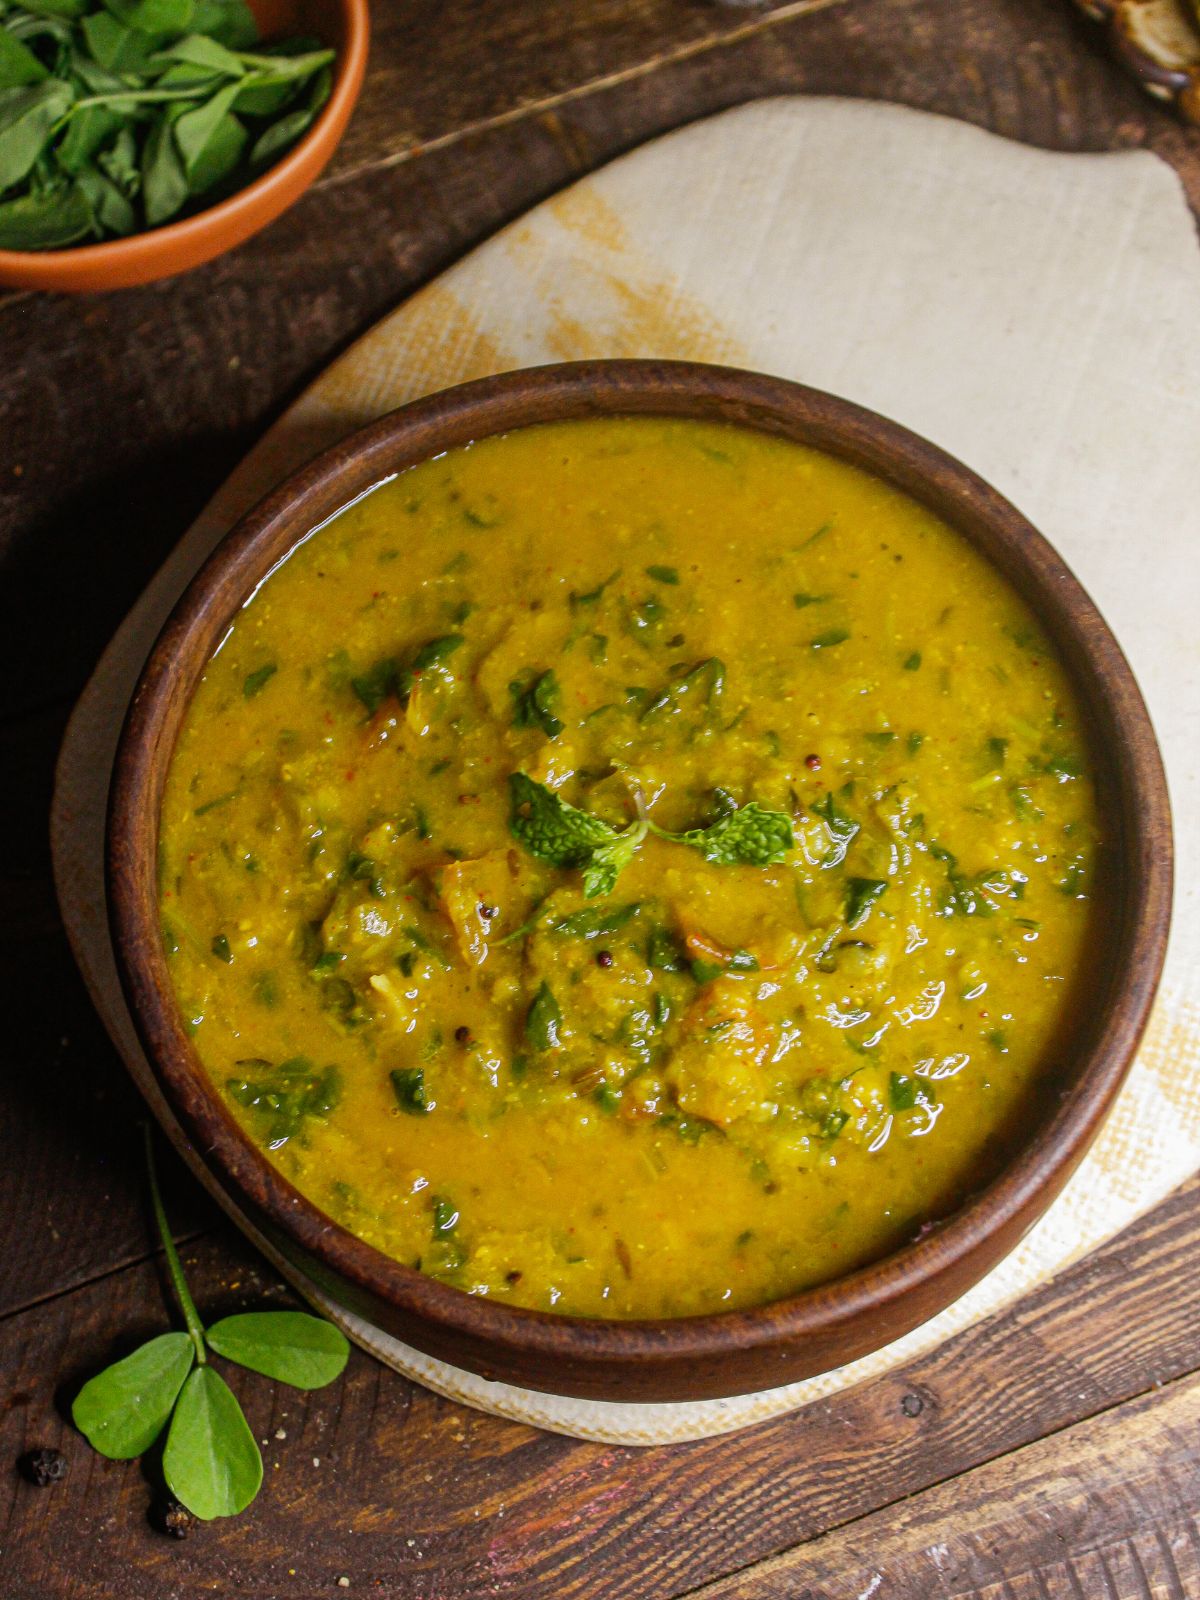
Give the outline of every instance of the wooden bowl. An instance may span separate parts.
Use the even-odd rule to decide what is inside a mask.
[[[545,367],[472,382],[406,406],[358,432],[288,479],[227,536],[184,594],[150,655],[128,714],[115,766],[108,831],[108,879],[114,943],[131,1012],[167,1099],[211,1170],[278,1248],[345,1305],[418,1349],[492,1378],[577,1396],[652,1401],[713,1397],[773,1387],[847,1363],[923,1323],[975,1283],[1023,1236],[1056,1196],[1088,1148],[1123,1081],[1146,1022],[1163,961],[1171,904],[1172,841],[1164,773],[1146,708],[1120,648],[1090,600],[1051,546],[997,493],[943,452],[889,421],[844,401],[775,378],[686,362],[612,361]],[[617,1322],[536,1313],[468,1295],[390,1259],[339,1226],[291,1186],[242,1132],[208,1079],[183,1028],[160,938],[155,848],[165,775],[193,688],[228,623],[265,574],[302,536],[384,477],[454,446],[531,423],[613,414],[656,414],[732,422],[823,449],[887,480],[946,520],[994,564],[1037,612],[1072,676],[1105,764],[1099,774],[1114,832],[1112,906],[1087,1013],[1045,1083],[1043,1114],[1001,1173],[954,1214],[891,1255],[836,1281],[759,1308],[676,1320]]]
[[[367,0],[249,0],[264,37],[308,33],[338,50],[330,96],[314,124],[290,151],[260,177],[218,203],[184,219],[123,238],[51,251],[0,250],[0,285],[18,288],[72,292],[100,292],[137,285],[183,273],[235,247],[270,223],[297,200],[322,172],[340,141],[360,91],[367,61],[370,26]]]

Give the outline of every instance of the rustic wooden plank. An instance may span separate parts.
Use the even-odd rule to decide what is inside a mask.
[[[548,7],[540,0],[508,0],[504,6],[481,5],[478,0],[446,0],[435,7],[375,7],[371,69],[360,104],[331,174],[334,180],[510,118],[548,109],[599,87],[616,85],[834,3],[840,0],[756,0],[753,6],[685,0],[590,0],[586,6]]]
[[[1107,1442],[1079,1468],[1075,1458],[1112,1415],[1151,1415],[1157,1389],[1200,1397],[1200,1282],[1190,1270],[1200,1212],[1200,1179],[1118,1240],[1010,1310],[897,1373],[742,1434],[653,1452],[596,1446],[546,1435],[443,1402],[356,1354],[337,1387],[305,1397],[238,1375],[258,1437],[271,1440],[266,1490],[249,1517],[203,1529],[184,1547],[166,1545],[142,1520],[148,1492],[140,1467],[101,1465],[55,1410],[89,1371],[164,1324],[158,1274],[142,1264],[0,1322],[0,1364],[11,1390],[0,1420],[0,1460],[42,1442],[66,1449],[73,1467],[63,1488],[41,1492],[16,1484],[0,1517],[0,1545],[9,1567],[6,1597],[91,1595],[111,1572],[125,1573],[119,1597],[198,1596],[217,1578],[248,1596],[284,1600],[323,1593],[343,1573],[366,1592],[449,1600],[493,1594],[516,1600],[552,1594],[565,1600],[666,1600],[720,1580],[753,1596],[857,1596],[871,1583],[871,1553],[893,1525],[895,1573],[914,1574],[908,1588],[876,1589],[884,1597],[987,1593],[987,1584],[1040,1582],[1046,1595],[1127,1600],[1140,1591],[1112,1587],[1118,1562],[1139,1558],[1150,1585],[1190,1595],[1199,1546],[1180,1518],[1198,1508],[1195,1430],[1172,1443],[1173,1420],[1163,1433],[1161,1484],[1151,1469],[1159,1444],[1144,1446],[1127,1483],[1114,1472]],[[209,1314],[278,1297],[271,1280],[237,1236],[223,1232],[188,1251],[201,1305]],[[863,1579],[830,1589],[762,1562],[800,1563],[821,1536],[862,1552]],[[921,1550],[943,1543],[973,1588],[922,1589]],[[1006,1503],[1034,1506],[1055,1471],[1056,1544],[1030,1511],[1040,1544]],[[951,1480],[974,1469],[996,1489],[971,1494],[955,1529]],[[1027,1467],[1005,1465],[1063,1429]],[[1095,1475],[1100,1506],[1070,1496]],[[1111,1523],[1110,1548],[1096,1542]]]
[[[1200,1592],[1197,1540],[1200,1536],[1200,1445],[1200,1378],[1194,1374],[929,1490],[904,1502],[827,1534],[756,1568],[688,1592],[695,1600],[776,1600],[783,1593],[801,1600],[834,1600],[847,1595],[894,1600],[1024,1600],[1060,1594],[1095,1600],[1186,1600]]]
[[[0,1011],[5,1023],[5,1071],[0,1079],[0,1216],[5,1222],[5,1247],[0,1253],[0,1316],[146,1254],[147,1240],[141,1189],[141,1156],[134,1125],[142,1106],[91,1005],[66,944],[52,892],[46,824],[53,765],[67,709],[61,704],[7,723],[0,732],[0,759],[6,781],[0,785],[0,837],[9,842],[0,871],[0,901],[6,914],[0,926]],[[175,1196],[176,1215],[189,1230],[212,1221],[213,1212],[194,1185],[185,1182]]]
[[[795,90],[869,94],[923,104],[1059,149],[1148,143],[1175,161],[1194,195],[1200,195],[1200,148],[1093,50],[1058,0],[848,0],[829,12],[786,20],[585,95],[519,123],[471,133],[459,119],[458,144],[317,192],[245,249],[173,283],[82,301],[33,296],[0,307],[0,418],[0,717],[41,703],[46,713],[0,732],[17,840],[31,840],[4,878],[14,937],[47,934],[33,961],[7,970],[12,1059],[23,1067],[0,1088],[0,1215],[39,1216],[46,1195],[75,1195],[61,1220],[0,1266],[0,1306],[11,1307],[129,1259],[137,1229],[134,1190],[117,1166],[101,1167],[68,1108],[94,1090],[107,1095],[113,1117],[89,1128],[102,1146],[133,1107],[120,1072],[66,963],[48,886],[41,822],[62,708],[143,582],[263,425],[355,333],[484,234],[578,173],[663,128],[754,95]],[[473,8],[481,30],[471,67],[516,103],[528,64],[483,47],[502,7]],[[404,53],[401,24],[388,8],[373,72]],[[56,1037],[78,1040],[65,1070],[56,1060]],[[539,8],[561,49],[568,25]],[[87,1182],[113,1199],[96,1216]],[[510,103],[498,98],[470,114],[497,115]],[[615,12],[588,10],[615,34]],[[687,1],[688,16],[725,12]]]
[[[265,1597],[334,1593],[337,1575],[388,1596],[668,1595],[709,1582],[889,1506],[897,1500],[1200,1367],[1197,1293],[1188,1289],[1200,1194],[1192,1184],[1154,1217],[1023,1304],[906,1372],[747,1435],[649,1455],[574,1444],[459,1411],[356,1357],[342,1387],[293,1407],[250,1379],[246,1391],[263,1437],[285,1428],[270,1494],[244,1523],[207,1529],[183,1548],[155,1538],[140,1519],[146,1493],[139,1471],[93,1461],[53,1413],[54,1387],[108,1358],[115,1342],[162,1325],[155,1279],[145,1266],[114,1271],[146,1249],[130,1123],[135,1103],[68,964],[40,866],[6,881],[31,940],[6,944],[8,1046],[0,1096],[0,1216],[17,1220],[0,1263],[0,1303],[10,1308],[105,1273],[105,1279],[11,1317],[0,1329],[1,1444],[10,1461],[22,1444],[67,1439],[75,1468],[68,1487],[40,1494],[12,1479],[0,1549],[6,1600],[63,1595],[198,1595],[222,1586]],[[728,11],[683,0],[610,0],[581,9],[457,2],[448,34],[436,37],[438,8],[378,8],[373,82],[336,167],[302,206],[242,251],[178,282],[79,303],[25,295],[0,304],[0,716],[68,695],[143,580],[250,441],[306,379],[383,310],[491,230],[570,178],[661,130],[756,95],[797,91],[869,95],[942,111],[1052,149],[1150,147],[1173,163],[1194,206],[1200,205],[1200,147],[1096,53],[1061,0],[851,0],[816,16]],[[1199,1539],[1190,1513],[1173,1524],[1170,1501],[1145,1488],[1145,1528],[1130,1540],[999,1565],[979,1593],[1114,1596],[1141,1571],[1150,1594],[1200,1593]],[[41,813],[53,738],[0,730],[0,760],[16,761],[18,839]],[[225,1234],[201,1248],[205,1290],[218,1301],[252,1265],[243,1246]]]

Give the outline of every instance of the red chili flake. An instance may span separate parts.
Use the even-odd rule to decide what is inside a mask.
[[[819,755],[815,753],[810,753],[804,759],[805,766],[810,770],[819,770],[821,766],[821,759]]]
[[[356,769],[347,769],[344,775],[345,781],[349,782],[354,780],[356,776]]]
[[[465,805],[479,802],[479,796],[475,794],[467,794],[463,793],[458,795],[457,800],[460,805]]]

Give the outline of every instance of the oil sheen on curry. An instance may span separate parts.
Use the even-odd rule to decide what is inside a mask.
[[[991,1176],[1011,1134],[1035,1116],[1078,1009],[1100,833],[1083,727],[1065,674],[1030,612],[996,571],[929,512],[874,478],[813,450],[726,425],[638,417],[542,425],[452,451],[380,486],[299,545],[240,612],[198,687],[169,772],[161,832],[161,908],[174,985],[203,1066],[252,1140],[322,1210],[391,1256],[471,1293],[562,1313],[626,1318],[688,1315],[761,1303],[847,1272],[907,1240]]]

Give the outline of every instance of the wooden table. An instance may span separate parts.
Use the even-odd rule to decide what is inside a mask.
[[[735,1437],[650,1452],[578,1444],[457,1408],[355,1354],[338,1385],[307,1398],[249,1378],[240,1387],[267,1463],[265,1490],[249,1514],[174,1543],[147,1525],[150,1485],[139,1466],[101,1461],[64,1420],[81,1377],[165,1324],[164,1293],[148,1242],[135,1137],[136,1097],[90,1008],[67,951],[50,885],[45,823],[54,752],[72,697],[140,586],[253,439],[312,375],[378,316],[511,217],[615,154],[688,120],[766,93],[817,92],[891,99],[964,118],[1017,139],[1068,151],[1148,146],[1174,165],[1194,207],[1200,206],[1200,135],[1183,130],[1122,77],[1060,0],[800,0],[745,9],[690,0],[439,0],[377,0],[375,47],[365,96],[333,170],[286,218],[228,258],[172,283],[85,301],[16,294],[0,298],[0,744],[4,917],[0,977],[6,1038],[0,1081],[0,1460],[5,1464],[0,1596],[7,1600],[191,1597],[231,1591],[252,1600],[355,1592],[398,1598],[736,1596],[741,1600],[928,1600],[942,1596],[1104,1600],[1200,1595],[1200,1273],[1191,1270],[1200,1221],[1200,1182],[1192,1182],[1125,1235],[1021,1304],[899,1373]],[[287,1296],[177,1171],[168,1197],[204,1309],[213,1311]],[[44,1443],[67,1451],[69,1479],[38,1491],[11,1470],[23,1449]]]

